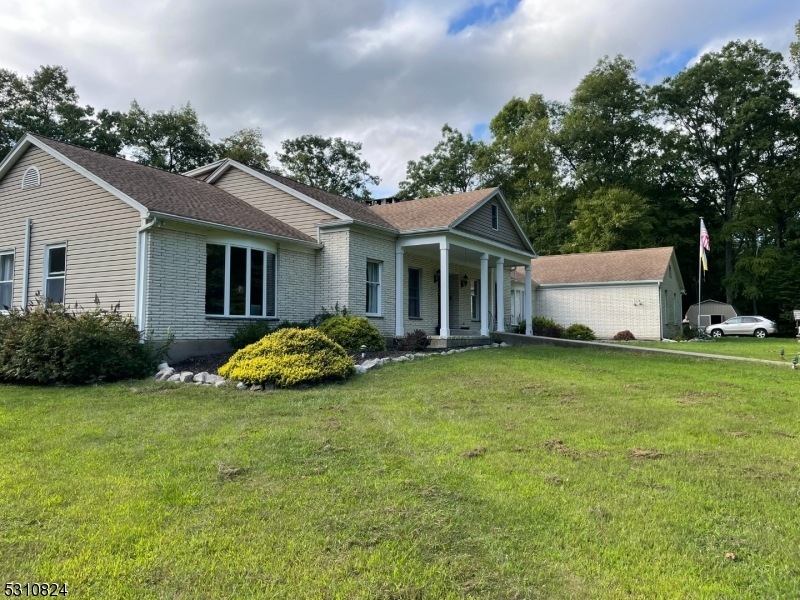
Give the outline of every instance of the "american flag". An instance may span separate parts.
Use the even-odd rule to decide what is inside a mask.
[[[706,251],[710,251],[710,242],[708,233],[703,220],[701,217],[700,242],[700,257],[704,271],[708,271],[708,267]]]

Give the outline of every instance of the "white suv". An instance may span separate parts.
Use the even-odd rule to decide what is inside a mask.
[[[711,325],[705,328],[706,333],[715,338],[720,338],[724,335],[752,335],[759,338],[764,338],[768,335],[777,333],[777,326],[775,322],[760,316],[737,316],[719,324]]]

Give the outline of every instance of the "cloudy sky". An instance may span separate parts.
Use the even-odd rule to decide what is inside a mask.
[[[737,38],[754,38],[785,53],[800,15],[797,0],[341,0],[138,0],[134,2],[87,0],[0,0],[0,66],[28,75],[42,63],[66,66],[85,104],[125,111],[133,98],[150,111],[192,102],[216,139],[245,126],[261,126],[268,150],[275,151],[282,139],[310,133],[362,141],[365,155],[383,182],[375,192],[377,196],[392,194],[405,174],[405,162],[431,150],[445,121],[478,137],[486,136],[486,124],[510,97],[541,93],[549,99],[566,100],[582,76],[604,55],[622,54],[636,61],[641,79],[651,83],[684,67],[702,53]]]

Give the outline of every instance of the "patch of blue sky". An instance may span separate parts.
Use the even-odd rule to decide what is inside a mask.
[[[497,0],[493,2],[473,4],[463,12],[454,17],[449,23],[448,34],[454,36],[470,27],[491,24],[508,18],[517,8],[522,0]]]
[[[471,133],[473,137],[476,141],[490,141],[491,135],[488,124],[484,122],[477,124],[473,126]]]
[[[673,76],[686,67],[690,61],[698,54],[698,48],[685,48],[685,49],[674,51],[663,51],[652,60],[647,67],[638,71],[638,76],[644,80],[647,84],[655,84],[660,82],[666,77]]]

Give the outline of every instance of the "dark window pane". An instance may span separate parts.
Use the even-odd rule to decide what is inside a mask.
[[[5,281],[11,281],[13,278],[13,266],[14,256],[11,254],[8,254],[0,256],[0,282]]]
[[[272,317],[276,316],[276,283],[277,279],[276,266],[276,255],[272,253],[267,253],[267,307],[267,311],[266,316]]]
[[[54,278],[46,280],[46,297],[52,302],[60,304],[63,304],[64,300],[64,279],[60,277],[58,278]]]
[[[409,289],[409,297],[408,301],[409,311],[409,317],[420,318],[420,269],[409,269],[408,273]]]
[[[247,248],[233,247],[230,248],[230,304],[229,315],[245,315],[246,303],[247,267]]]
[[[7,310],[11,308],[13,299],[12,298],[12,292],[13,290],[12,283],[8,282],[3,282],[5,283],[0,283],[0,310]]]
[[[51,248],[48,250],[49,254],[48,261],[48,275],[59,274],[63,274],[65,271],[66,247],[60,247],[58,248]]]
[[[210,315],[224,315],[225,262],[225,246],[220,245],[208,244],[207,249],[206,280],[206,289],[205,312]]]
[[[491,208],[492,228],[494,229],[498,229],[498,208],[496,205],[492,205]]]
[[[250,304],[250,316],[263,316],[264,286],[265,282],[264,273],[264,252],[259,250],[251,250],[251,281]]]

